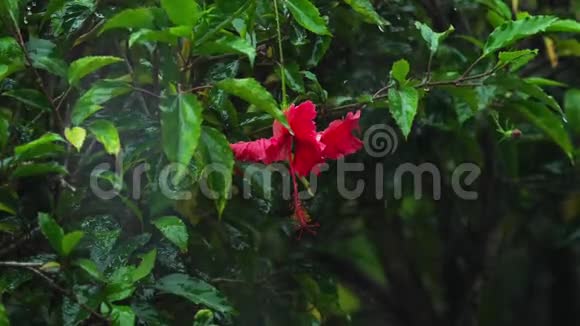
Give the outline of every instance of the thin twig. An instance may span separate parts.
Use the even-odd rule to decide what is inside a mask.
[[[63,288],[57,284],[54,280],[35,268],[31,267],[23,267],[34,273],[43,279],[54,289],[60,292],[76,302],[77,304],[98,319],[108,323],[109,319],[103,315],[99,313],[92,308],[85,304],[81,302],[75,294],[68,290]]]
[[[5,261],[4,262],[0,262],[0,266],[9,267],[40,267],[44,265],[43,263],[25,262]]]

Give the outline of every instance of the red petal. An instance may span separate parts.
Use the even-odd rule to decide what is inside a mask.
[[[359,150],[363,145],[362,141],[353,135],[353,130],[358,130],[359,128],[360,110],[355,113],[349,112],[343,120],[336,120],[331,123],[326,130],[320,133],[320,141],[323,145],[323,157],[330,159],[337,159],[343,156],[351,154]]]
[[[295,139],[295,144],[294,148],[295,152],[293,166],[297,174],[301,176],[308,176],[313,169],[315,167],[319,164],[324,162],[320,145],[314,137],[313,141],[302,141]]]
[[[273,162],[288,159],[290,150],[290,137],[273,137],[268,139],[259,139],[255,141],[247,142],[240,142],[233,144],[229,144],[237,160],[241,161],[258,162],[262,162],[266,164],[269,164]]]

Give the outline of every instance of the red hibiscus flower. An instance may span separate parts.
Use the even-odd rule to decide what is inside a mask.
[[[312,102],[308,101],[297,106],[293,105],[285,111],[285,115],[294,134],[293,136],[283,125],[276,121],[273,125],[273,137],[266,139],[264,138],[249,142],[240,142],[230,145],[237,160],[252,162],[261,162],[267,164],[279,161],[288,161],[294,187],[293,192],[294,217],[299,224],[299,228],[309,230],[312,234],[311,228],[318,225],[310,224],[311,218],[303,208],[298,196],[298,187],[295,174],[301,177],[306,176],[311,172],[317,172],[317,165],[328,159],[337,159],[343,156],[351,154],[359,150],[362,146],[362,141],[353,135],[353,130],[359,130],[360,110],[355,113],[349,112],[343,120],[335,120],[323,132],[317,132],[314,120],[317,114],[315,106]]]

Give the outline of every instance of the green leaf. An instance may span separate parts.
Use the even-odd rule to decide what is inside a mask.
[[[68,172],[65,167],[55,162],[48,163],[38,163],[24,164],[17,167],[12,173],[12,177],[18,178],[25,177],[37,176],[49,174],[67,174]]]
[[[508,20],[511,20],[512,16],[512,13],[510,9],[504,1],[505,0],[478,0],[476,1],[484,5],[500,19],[501,19],[501,22]]]
[[[47,153],[50,154],[56,147],[46,145],[52,145],[56,142],[62,142],[66,141],[59,135],[54,133],[47,133],[39,138],[28,143],[15,147],[14,152],[17,159],[25,160],[28,159],[46,155]]]
[[[537,49],[532,50],[528,49],[523,50],[504,52],[500,52],[498,56],[499,61],[497,66],[504,65],[511,65],[511,71],[516,71],[521,67],[525,65],[536,57],[538,53]]]
[[[404,59],[401,59],[392,64],[393,65],[390,73],[393,78],[399,82],[399,84],[404,84],[405,82],[410,69],[409,63]]]
[[[554,142],[560,146],[571,160],[573,156],[573,146],[568,134],[563,125],[561,118],[553,113],[544,105],[530,101],[523,101],[519,102],[515,102],[513,106],[520,114],[550,137]]]
[[[140,29],[130,35],[129,40],[129,47],[131,48],[135,44],[143,43],[148,42],[158,42],[165,43],[173,45],[177,45],[178,37],[170,32],[169,30],[158,30]]]
[[[284,70],[285,76],[287,84],[292,90],[298,93],[304,93],[305,91],[303,76],[297,63],[286,63],[283,67],[279,67],[276,69],[276,73],[281,79],[281,68],[285,69]]]
[[[149,8],[135,8],[133,9],[126,9],[109,18],[103,26],[100,32],[101,33],[111,29],[124,28],[154,28],[154,18],[153,14]]]
[[[544,31],[556,21],[557,17],[547,16],[530,16],[521,20],[505,22],[494,30],[489,36],[487,41],[484,46],[483,55],[486,56],[500,49],[510,45],[519,40],[539,33]]]
[[[194,319],[193,326],[210,326],[214,325],[213,320],[214,322],[214,315],[212,311],[207,309],[201,309],[196,312]]]
[[[496,83],[505,87],[506,89],[518,92],[525,95],[529,96],[538,100],[549,107],[563,115],[563,112],[559,104],[552,96],[548,94],[541,88],[539,86],[528,83],[521,79],[517,77],[509,75],[504,75],[497,79]]]
[[[437,51],[439,47],[441,42],[443,42],[448,36],[450,34],[455,31],[454,26],[450,25],[446,31],[439,33],[435,32],[427,25],[420,22],[415,22],[415,26],[419,29],[422,37],[426,42],[430,51],[432,57]]]
[[[179,296],[188,300],[195,304],[202,304],[214,310],[224,313],[228,313],[233,311],[233,309],[222,294],[216,289],[216,288],[202,280],[194,278],[185,274],[172,274],[159,279],[154,287],[163,292]]]
[[[306,29],[316,34],[323,35],[331,35],[330,31],[328,30],[326,21],[321,17],[320,13],[314,4],[308,0],[286,0],[286,4],[296,22]]]
[[[568,19],[564,19],[566,20],[558,20],[553,23],[547,28],[547,32],[563,32],[576,33],[580,33],[580,22],[579,22],[575,20]]]
[[[5,308],[3,304],[0,301],[0,325],[3,326],[10,326],[10,322]]]
[[[175,216],[167,216],[156,219],[152,222],[155,226],[165,237],[179,248],[183,252],[187,252],[188,248],[188,242],[189,236],[186,225],[184,224],[182,220]]]
[[[201,10],[199,6],[195,0],[161,0],[161,6],[165,11],[172,22],[176,25],[183,25],[192,26],[196,24],[201,15]]]
[[[210,127],[204,127],[201,138],[200,154],[206,166],[204,170],[204,175],[205,179],[199,182],[205,182],[209,191],[210,198],[214,199],[219,216],[221,217],[227,201],[229,197],[232,183],[232,178],[234,163],[234,157],[228,141],[222,133]]]
[[[568,87],[568,85],[558,81],[553,80],[540,77],[528,77],[523,80],[527,83],[539,86],[563,87]]]
[[[64,233],[63,229],[59,226],[55,220],[51,218],[48,214],[40,212],[38,215],[40,229],[44,236],[46,237],[50,244],[57,253],[62,254],[62,241],[64,237]]]
[[[21,0],[4,0],[0,2],[0,17],[3,17],[12,21],[15,26],[19,27],[20,11]]]
[[[89,130],[104,147],[108,154],[117,155],[121,148],[121,146],[118,132],[116,128],[111,122],[104,120],[97,120],[91,124],[88,128]]]
[[[368,0],[344,0],[344,2],[351,6],[354,11],[358,13],[363,17],[365,21],[372,24],[382,25],[386,25],[389,23],[381,17],[374,9],[372,3]]]
[[[111,315],[112,319],[112,326],[134,326],[136,321],[136,316],[131,307],[128,306],[112,305]]]
[[[147,253],[142,256],[142,260],[138,267],[133,271],[132,276],[133,282],[136,282],[148,276],[152,271],[155,265],[156,258],[158,250],[154,249]]]
[[[399,89],[390,88],[388,93],[389,105],[390,111],[393,117],[406,138],[407,138],[411,130],[414,118],[417,112],[419,96],[417,91],[415,88],[406,86]]]
[[[44,94],[37,90],[33,89],[18,89],[5,92],[1,95],[11,97],[19,101],[28,106],[36,108],[43,110],[50,110],[50,103]]]
[[[0,151],[4,149],[5,145],[6,145],[10,135],[10,124],[8,120],[3,117],[0,117]]]
[[[128,80],[121,78],[120,79],[106,80],[99,81],[93,84],[91,88],[82,95],[77,101],[73,107],[71,115],[71,120],[74,125],[79,125],[90,116],[103,108],[101,105],[113,98],[123,95],[131,91],[131,88],[128,83]]]
[[[245,79],[226,79],[217,83],[217,87],[221,88],[228,93],[241,98],[246,101],[254,105],[259,109],[269,114],[289,129],[289,126],[285,116],[279,108],[275,100],[269,92],[253,78],[247,78]]]
[[[572,132],[576,135],[580,135],[580,89],[570,89],[565,93],[564,100],[564,106],[567,118],[568,118],[568,125]]]
[[[70,64],[68,75],[68,81],[70,85],[76,85],[81,79],[87,75],[92,73],[101,68],[111,64],[123,61],[123,59],[117,57],[111,56],[88,56],[78,59]]]
[[[163,149],[168,159],[172,162],[179,163],[179,168],[174,180],[177,182],[182,178],[186,168],[190,162],[195,151],[198,145],[201,132],[201,125],[203,120],[202,113],[202,106],[194,94],[180,94],[176,96],[166,99],[161,107],[161,124],[163,145]]]
[[[55,55],[56,45],[49,40],[39,39],[35,37],[31,37],[27,44],[27,50],[34,67],[38,69],[42,69],[60,77],[66,77],[68,67],[65,61]]]
[[[72,252],[84,235],[84,232],[80,231],[73,231],[73,232],[66,234],[62,239],[62,255],[66,257],[67,256]]]
[[[73,127],[72,129],[70,128],[65,128],[64,133],[66,138],[77,150],[78,152],[81,149],[86,137],[86,131],[84,128],[78,127]]]
[[[233,53],[237,53],[242,54],[247,56],[253,67],[256,55],[256,51],[253,45],[251,44],[245,39],[233,36],[226,36],[214,41],[208,42],[199,47],[198,51],[203,54],[210,55],[216,54]]]
[[[87,259],[78,259],[73,263],[74,265],[79,267],[83,270],[89,275],[97,280],[103,280],[103,276],[97,266],[96,263],[91,260]]]

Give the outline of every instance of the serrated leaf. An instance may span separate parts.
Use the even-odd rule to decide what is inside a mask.
[[[172,22],[176,25],[183,25],[192,26],[196,24],[198,20],[201,15],[201,11],[200,7],[195,0],[161,0],[161,6],[165,11]]]
[[[354,11],[358,13],[363,17],[366,22],[373,24],[385,25],[389,23],[381,17],[375,10],[372,4],[369,0],[344,0],[344,2],[348,4]]]
[[[98,142],[104,146],[105,150],[108,154],[117,155],[121,149],[121,145],[117,129],[114,124],[108,121],[104,120],[97,120],[91,124],[88,128],[91,133],[95,136]]]
[[[3,96],[11,97],[19,101],[28,106],[36,108],[43,110],[50,110],[50,103],[44,94],[37,90],[33,89],[17,89],[2,93]]]
[[[154,18],[153,14],[149,8],[129,8],[131,9],[126,9],[109,18],[103,26],[100,32],[101,33],[111,29],[124,28],[153,28],[154,24]]]
[[[498,56],[499,61],[497,65],[505,65],[509,64],[511,67],[511,71],[515,71],[523,66],[536,57],[538,53],[537,49],[532,50],[530,49],[523,50],[504,52],[500,52]]]
[[[70,64],[68,72],[68,81],[70,85],[76,85],[81,79],[87,75],[92,73],[99,69],[109,65],[123,61],[123,59],[117,57],[111,56],[88,56],[78,59]]]
[[[38,214],[39,225],[41,232],[46,238],[50,244],[57,253],[62,254],[62,240],[64,236],[64,232],[62,228],[58,225],[56,221],[47,214],[42,212]]]
[[[248,102],[254,105],[259,109],[269,114],[289,129],[289,126],[285,116],[279,108],[275,100],[269,92],[253,78],[246,78],[244,79],[228,79],[218,82],[216,86],[230,94],[239,97]]]
[[[408,62],[404,59],[401,59],[393,63],[390,74],[396,80],[401,84],[405,84],[407,76],[410,70],[410,67]]]
[[[183,176],[186,168],[191,160],[194,153],[198,145],[201,132],[201,125],[203,120],[202,113],[203,109],[196,96],[192,94],[180,94],[176,96],[165,100],[161,107],[161,127],[164,153],[171,162],[175,163],[179,163],[179,168],[175,176],[174,182],[179,181]]]
[[[78,127],[73,127],[72,129],[70,128],[65,128],[64,133],[66,138],[77,150],[78,152],[81,149],[86,137],[86,131],[84,128]]]
[[[455,31],[454,26],[450,25],[446,31],[439,33],[435,32],[427,25],[420,22],[415,22],[415,25],[419,30],[423,39],[424,39],[427,44],[429,49],[432,57],[436,53],[440,45],[448,36],[450,34]]]
[[[286,4],[296,22],[306,29],[316,34],[323,35],[332,35],[328,29],[326,21],[322,18],[318,9],[313,3],[308,0],[286,0]]]
[[[388,93],[389,107],[391,114],[397,123],[406,139],[407,138],[411,130],[414,118],[417,112],[419,96],[417,90],[412,87],[405,86],[398,89],[391,88]]]
[[[185,274],[172,274],[159,279],[155,285],[155,288],[163,292],[176,295],[184,298],[195,304],[201,304],[216,311],[227,313],[233,311],[233,309],[226,299],[216,288],[202,280],[194,278]]]
[[[558,145],[559,145],[569,158],[572,159],[573,155],[573,146],[568,134],[563,125],[562,119],[549,110],[547,107],[541,104],[529,101],[515,102],[512,106],[530,122],[540,129],[554,141]]]
[[[134,283],[148,276],[152,271],[155,265],[157,255],[157,251],[158,250],[154,249],[149,252],[145,254],[141,257],[141,263],[137,267],[132,273],[132,279]]]
[[[486,56],[500,49],[510,45],[521,39],[543,32],[557,20],[557,18],[552,16],[531,16],[520,20],[506,22],[496,28],[489,36],[487,41],[484,46],[483,55]]]
[[[177,246],[183,252],[187,252],[188,248],[188,242],[189,236],[186,225],[184,224],[182,220],[175,216],[165,216],[152,221],[152,224],[171,242]]]
[[[61,244],[62,251],[62,255],[66,257],[67,256],[72,252],[84,235],[84,232],[80,231],[74,231],[65,235],[62,239],[62,246]]]
[[[201,140],[200,152],[202,159],[206,166],[202,178],[205,178],[199,182],[203,182],[207,189],[202,188],[202,191],[207,190],[210,198],[214,199],[219,216],[221,217],[227,201],[229,197],[232,183],[232,178],[234,163],[234,157],[228,141],[223,134],[215,129],[208,127],[204,127],[202,133]]]
[[[548,32],[561,32],[576,33],[580,33],[580,22],[570,19],[563,19],[565,20],[560,19],[551,24],[547,29]]]
[[[216,54],[233,53],[237,53],[242,54],[247,56],[253,67],[256,55],[256,51],[253,45],[246,40],[239,37],[231,36],[226,36],[217,40],[205,43],[199,47],[198,51],[203,54],[210,55]]]

